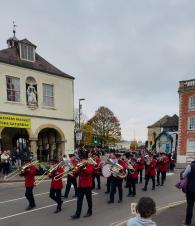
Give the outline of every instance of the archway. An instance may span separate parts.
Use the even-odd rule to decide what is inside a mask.
[[[10,150],[11,154],[14,156],[16,149],[18,149],[20,154],[21,159],[23,160],[30,155],[29,140],[29,134],[27,130],[22,128],[11,128],[7,127],[3,129],[1,133],[1,146],[2,150]]]
[[[37,147],[38,145],[37,154],[37,159],[41,161],[46,162],[52,159],[54,159],[58,160],[62,154],[61,144],[63,141],[63,140],[60,133],[55,129],[53,128],[45,128],[41,130],[40,131],[38,134],[38,138]]]

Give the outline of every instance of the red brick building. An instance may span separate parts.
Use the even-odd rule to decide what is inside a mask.
[[[192,80],[180,81],[179,90],[178,89],[179,97],[179,133],[178,150],[177,161],[181,163],[190,162],[194,157],[195,159],[195,79]]]

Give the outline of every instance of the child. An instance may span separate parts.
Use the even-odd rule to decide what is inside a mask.
[[[140,215],[129,219],[127,225],[128,226],[156,226],[156,223],[151,220],[150,217],[154,214],[156,213],[156,205],[154,201],[149,197],[142,197],[139,201],[136,208],[136,212]]]

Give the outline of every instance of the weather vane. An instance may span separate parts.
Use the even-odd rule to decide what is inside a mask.
[[[16,28],[17,26],[13,20],[13,30],[14,38],[16,33]]]

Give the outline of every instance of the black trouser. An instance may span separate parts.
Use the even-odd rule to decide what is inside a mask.
[[[166,172],[157,171],[157,183],[159,186],[160,182],[160,173],[161,175],[161,185],[163,185],[166,177]]]
[[[99,190],[101,188],[100,179],[100,175],[95,173],[94,175],[93,173],[93,188],[95,188],[95,177],[97,179],[98,187]]]
[[[69,177],[68,175],[67,184],[66,185],[64,197],[68,197],[69,192],[72,184],[73,184],[75,192],[75,196],[77,196],[77,182],[75,177]]]
[[[129,184],[128,182],[129,186],[129,195],[132,195],[130,194],[135,195],[136,195],[136,187],[137,179],[129,178]]]
[[[193,215],[193,210],[195,199],[195,192],[187,192],[186,195],[187,204],[186,213],[186,219],[185,224],[189,225],[191,224],[191,220]]]
[[[80,216],[82,208],[83,200],[85,194],[88,205],[88,209],[87,213],[92,214],[92,188],[90,187],[86,187],[88,188],[78,188],[77,202],[77,206],[76,215],[79,216]]]
[[[138,172],[140,176],[140,178],[139,182],[142,183],[142,176],[143,170],[139,169]]]
[[[111,184],[111,176],[107,178],[107,192],[110,192]]]
[[[152,180],[152,188],[155,189],[155,176],[145,175],[145,184],[144,188],[147,189],[148,184],[150,177]]]
[[[2,163],[3,172],[4,173],[2,174],[6,176],[9,172],[9,167],[10,167],[9,163]]]
[[[119,200],[123,201],[122,200],[122,194],[123,196],[122,191],[122,179],[119,179],[113,176],[111,176],[111,188],[110,197],[110,201],[114,202],[114,195],[116,191],[116,187],[118,187],[119,196]]]
[[[33,187],[26,187],[26,190],[25,195],[28,201],[29,201],[29,205],[30,207],[34,207],[35,206],[35,202],[33,194]]]
[[[61,210],[62,201],[61,200],[61,189],[55,189],[51,188],[50,190],[50,194],[49,197],[55,201],[58,205],[57,204],[57,209]]]

